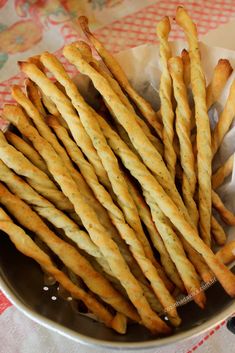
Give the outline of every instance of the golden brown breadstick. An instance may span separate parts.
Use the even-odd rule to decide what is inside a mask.
[[[190,65],[190,59],[188,51],[185,49],[183,49],[181,53],[181,56],[183,64],[183,74],[184,82],[187,89],[191,82]]]
[[[65,87],[67,95],[69,96],[78,112],[83,125],[91,139],[99,155],[103,165],[106,170],[112,185],[113,190],[116,195],[119,205],[123,212],[128,223],[134,230],[144,249],[146,255],[154,264],[155,260],[150,245],[143,231],[136,206],[130,195],[125,181],[117,163],[116,158],[107,143],[100,129],[98,124],[95,120],[92,111],[77,90],[76,86],[67,74],[62,65],[52,54],[46,53],[41,55],[41,60],[44,66],[51,71],[58,81]],[[79,168],[85,165],[85,161],[80,151],[72,141],[70,141],[70,152],[74,152],[75,149],[78,157],[76,163],[79,163]],[[85,170],[83,175],[89,177],[92,172],[93,176],[92,181],[94,181],[95,175],[94,171],[90,168],[91,166],[87,163],[88,173]],[[62,135],[60,133],[60,138],[64,136],[67,142],[69,137],[65,130],[57,124],[57,128],[60,128]],[[104,198],[107,199],[107,192]],[[82,159],[82,164],[78,162]],[[89,184],[91,188],[93,183]],[[92,192],[95,192],[94,187]],[[97,192],[95,197],[98,197]]]
[[[196,27],[186,10],[182,7],[177,7],[176,21],[184,31],[189,44],[189,53],[191,65],[191,83],[195,106],[195,118],[197,130],[197,163],[199,192],[199,214],[200,218],[199,225],[201,236],[206,243],[209,247],[211,243],[211,235],[210,231],[211,223],[211,163],[212,159],[211,146],[211,138],[209,118],[208,116],[206,104],[206,86],[205,79],[201,63],[199,49]]]
[[[222,227],[219,223],[214,216],[212,216],[211,227],[212,235],[216,243],[216,244],[220,245],[224,245],[226,242],[226,235]]]
[[[86,155],[88,159],[94,167],[97,175],[102,183],[104,185],[108,188],[110,188],[110,184],[109,180],[95,149],[92,144],[92,143],[83,126],[78,118],[77,114],[72,105],[70,101],[37,67],[36,65],[30,63],[24,62],[19,63],[19,64],[22,71],[24,72],[41,88],[36,81],[38,77],[43,79],[46,85],[50,90],[52,92],[50,97],[57,106],[58,109],[65,120],[68,124],[71,132],[76,142],[81,148]]]
[[[158,274],[153,264],[155,261],[151,248],[143,231],[136,207],[129,193],[128,188],[118,165],[116,158],[107,143],[101,131],[92,111],[82,98],[77,90],[76,86],[69,78],[62,65],[50,53],[45,53],[40,57],[43,63],[55,76],[58,81],[65,86],[67,94],[71,99],[75,107],[78,111],[82,122],[96,149],[107,172],[115,194],[128,223],[135,230],[135,234],[125,221],[122,212],[116,207],[111,198],[104,188],[100,188],[98,181],[94,172],[90,167],[90,165],[86,165],[86,169],[83,169],[84,176],[97,197],[102,204],[108,211],[113,222],[119,231],[120,234],[129,246],[131,251],[137,262],[150,282],[154,291],[164,308],[167,309],[172,301],[170,294]],[[177,316],[177,312],[175,310],[168,313],[170,319],[175,325],[179,324],[180,320]],[[75,151],[78,156],[79,151],[75,144],[71,144],[72,140],[70,140],[70,152]],[[81,161],[77,160],[80,170],[82,167]],[[66,130],[61,127],[59,130],[66,134]],[[82,161],[84,167],[85,160]],[[68,134],[65,139],[68,140]],[[80,152],[80,158],[82,157]]]
[[[205,300],[204,293],[199,291],[200,286],[196,272],[192,265],[188,260],[185,254],[181,243],[172,229],[170,223],[158,207],[156,200],[159,200],[156,197],[152,198],[149,192],[144,195],[151,210],[152,216],[156,226],[172,259],[176,266],[179,273],[188,292],[193,295],[199,290],[198,295],[192,297],[201,306],[203,307]],[[98,121],[110,145],[114,151],[122,160],[127,169],[129,169],[132,175],[141,183],[143,179],[152,179],[157,183],[154,177],[150,173],[146,176],[147,169],[140,161],[136,155],[129,150],[125,144],[120,138],[109,126],[102,118],[97,116]],[[144,190],[143,184],[141,184]]]
[[[105,323],[108,327],[112,327],[112,316],[107,309],[92,296],[81,288],[74,284],[63,272],[56,268],[47,254],[43,252],[23,230],[23,229],[13,223],[9,216],[0,208],[0,229],[7,234],[17,249],[25,255],[32,258],[36,261],[52,276],[67,290],[71,293],[73,297],[77,299],[82,300],[89,310],[90,310],[96,315],[98,319]]]
[[[173,199],[179,210],[182,216],[186,218],[189,223],[193,226],[193,223],[181,198],[173,180],[166,166],[163,161],[161,156],[143,133],[142,130],[136,122],[135,115],[124,106],[108,84],[108,82],[83,59],[78,49],[72,45],[64,47],[64,54],[74,65],[78,67],[80,71],[88,75],[92,80],[95,86],[102,94],[108,102],[119,121],[128,133],[132,143],[145,163],[155,176],[168,195]],[[191,261],[195,261],[193,257]],[[195,252],[195,257],[198,255]],[[197,232],[196,228],[193,229]]]
[[[156,113],[151,106],[143,97],[138,94],[130,84],[124,72],[121,67],[116,60],[104,47],[101,42],[97,41],[99,40],[93,36],[88,27],[88,21],[86,17],[82,16],[79,18],[79,22],[83,31],[86,35],[97,51],[110,71],[118,82],[124,91],[126,91],[129,96],[133,101],[136,105],[144,117],[154,129],[157,133],[160,138],[162,135],[162,126],[160,122]]]
[[[108,261],[111,271],[124,287],[130,299],[138,311],[144,325],[154,332],[168,332],[169,330],[168,326],[154,313],[147,301],[143,293],[143,291],[139,283],[130,271],[117,246],[111,238],[109,234],[102,225],[93,209],[87,204],[74,181],[60,158],[49,143],[37,133],[37,130],[28,124],[27,129],[27,133],[34,145],[35,149],[39,152],[46,162],[49,170],[61,188],[64,194],[67,195],[74,206],[76,212],[81,219],[84,226],[87,230],[92,240],[99,248],[103,255]]]
[[[5,132],[5,136],[8,142],[12,145],[19,151],[25,155],[34,165],[45,173],[47,174],[49,173],[47,167],[45,163],[41,157],[33,147],[20,137],[9,130]]]
[[[171,101],[172,97],[172,83],[170,74],[168,70],[168,61],[171,56],[171,51],[170,46],[168,41],[168,37],[171,29],[169,17],[164,17],[157,25],[156,29],[157,33],[160,43],[160,57],[162,69],[162,72],[160,80],[160,84],[159,93],[161,105],[160,109],[162,118],[163,126],[163,130],[162,135],[164,147],[164,158],[167,166],[173,179],[175,178],[175,171],[176,159],[177,159],[173,144],[174,138],[174,114]]]
[[[219,168],[217,170],[213,175],[212,178],[212,185],[214,190],[220,186],[221,186],[225,179],[232,173],[234,161],[234,154],[232,154],[223,165]]]
[[[221,217],[224,221],[226,224],[234,226],[235,224],[235,216],[231,211],[226,208],[218,194],[214,191],[212,191],[212,202],[213,206],[219,213]]]
[[[37,109],[42,116],[45,117],[47,114],[45,110],[41,100],[41,96],[39,90],[35,84],[29,79],[28,78],[25,82],[26,89],[27,95],[29,99]]]
[[[222,262],[225,264],[228,264],[234,261],[235,259],[235,241],[231,241],[224,246],[216,253],[216,257]]]
[[[22,153],[18,151],[12,146],[8,144],[3,134],[0,130],[0,159],[11,169],[14,165],[14,170],[20,175],[24,176],[29,184],[42,195],[56,205],[56,207],[62,210],[70,211],[74,210],[72,205],[69,201],[66,196],[63,195],[61,191],[58,190],[54,183],[50,180],[46,174],[32,164]]]
[[[212,134],[212,150],[213,156],[215,155],[221,144],[233,121],[235,114],[235,80],[231,83],[229,95],[226,102],[225,106],[221,114],[220,114],[218,122]]]
[[[160,255],[161,262],[167,274],[173,283],[183,292],[185,290],[184,286],[175,266],[170,257],[168,253],[160,235],[152,219],[150,211],[144,199],[140,193],[128,177],[129,176],[125,176],[126,181],[131,194],[133,199],[136,204],[140,217],[147,229],[154,247],[156,248]]]
[[[193,219],[195,226],[197,226],[198,220],[198,213],[194,197],[196,182],[195,163],[193,150],[190,138],[191,134],[191,112],[188,101],[186,88],[184,83],[183,74],[183,65],[181,57],[172,57],[168,62],[169,71],[172,79],[174,92],[174,96],[176,100],[177,104],[176,111],[176,123],[175,123],[177,135],[178,135],[180,146],[180,155],[181,165],[183,169],[182,184],[182,191],[185,204],[189,212],[190,217]]]
[[[134,107],[133,106],[130,102],[127,97],[123,92],[118,82],[101,66],[99,61],[98,61],[93,57],[92,56],[91,50],[87,43],[81,41],[74,44],[81,51],[84,58],[90,63],[92,63],[92,65],[101,75],[105,77],[114,91],[118,96],[122,102],[128,109],[134,113],[135,113]],[[159,152],[161,155],[163,152],[163,146],[161,142],[157,137],[152,134],[147,124],[137,115],[136,118],[138,123],[141,127],[146,136],[147,136],[152,143]],[[111,114],[112,114],[112,110],[110,109]],[[108,108],[110,107],[107,104]]]
[[[76,223],[73,222],[66,214],[55,208],[55,206],[46,199],[40,195],[32,188],[21,178],[15,174],[0,160],[0,180],[4,182],[8,186],[9,190],[33,207],[34,210],[42,217],[46,219],[55,226],[59,229],[63,229],[67,237],[73,241],[79,248],[83,250],[90,255],[96,258],[96,260],[108,274],[111,274],[110,268],[97,247],[90,239],[89,235],[84,231],[80,230]]]
[[[212,105],[217,101],[221,94],[225,85],[233,70],[233,69],[228,59],[219,59],[219,60],[213,72],[212,80],[211,81],[206,90],[206,99],[207,109],[209,110]]]
[[[63,263],[82,279],[91,291],[92,291],[102,298],[102,300],[114,307],[118,311],[137,321],[138,319],[138,315],[134,309],[111,285],[105,278],[93,269],[93,268],[85,258],[75,248],[58,237],[51,231],[37,214],[24,202],[15,195],[11,193],[0,183],[0,201],[18,221],[23,226],[33,232],[61,259]]]
[[[146,167],[126,146],[124,142],[118,136],[100,116],[98,120],[104,134],[108,141],[110,146],[121,159],[124,165],[139,182],[141,185],[143,190],[146,190],[151,196],[154,201],[153,206],[157,203],[161,209],[188,242],[196,251],[202,255],[205,261],[218,279],[224,288],[231,296],[235,296],[235,276],[224,266],[217,260],[211,250],[198,236],[193,226],[184,219],[175,205]],[[158,224],[155,223],[159,231],[160,232]],[[173,262],[174,258],[172,258]]]

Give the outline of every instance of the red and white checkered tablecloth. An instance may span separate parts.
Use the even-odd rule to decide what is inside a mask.
[[[83,14],[88,15],[93,28],[96,34],[112,52],[116,52],[143,44],[144,43],[156,43],[155,26],[157,21],[166,15],[174,17],[176,7],[181,4],[186,7],[197,24],[199,33],[203,35],[219,26],[228,22],[235,16],[235,0],[196,0],[181,1],[169,0],[162,1],[140,0],[67,0],[0,0],[0,81],[0,110],[4,103],[12,102],[9,86],[16,84],[23,85],[23,76],[18,73],[16,62],[45,50],[56,51],[61,58],[61,49],[66,43],[79,39],[80,34],[76,24],[76,17]],[[57,335],[32,322],[11,305],[4,295],[0,292],[0,353],[54,352],[58,353],[66,351],[70,353],[77,352],[94,352],[91,348],[84,347]],[[190,353],[195,351],[206,353],[232,352],[228,346],[235,351],[235,338],[226,328],[224,322],[212,330],[198,337],[170,347],[151,351],[158,353],[171,353],[175,352]],[[180,39],[184,36],[177,26],[173,23],[171,35],[171,39]],[[74,74],[74,67],[62,59],[70,73]],[[30,29],[30,36],[27,34]]]

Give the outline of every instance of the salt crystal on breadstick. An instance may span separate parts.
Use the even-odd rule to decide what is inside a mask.
[[[118,82],[124,91],[126,91],[129,96],[133,101],[139,109],[142,114],[149,123],[154,129],[157,132],[158,136],[162,137],[162,126],[158,118],[157,114],[146,100],[136,92],[136,91],[130,84],[124,72],[121,67],[113,56],[109,53],[98,39],[93,36],[88,27],[88,21],[86,17],[83,16],[79,17],[79,22],[83,31],[86,35],[97,51],[110,71]]]
[[[189,53],[191,65],[191,83],[194,101],[195,103],[195,118],[197,130],[197,163],[199,192],[199,214],[200,218],[199,223],[200,232],[201,236],[209,247],[211,243],[211,234],[210,230],[211,226],[211,164],[212,160],[210,124],[206,104],[206,85],[200,57],[196,26],[195,25],[189,16],[186,10],[182,7],[177,7],[176,21],[184,31],[189,44]]]
[[[75,299],[81,300],[92,313],[108,327],[112,327],[112,323],[113,319],[112,315],[100,302],[88,293],[81,288],[76,285],[61,271],[53,264],[49,256],[39,248],[31,238],[31,237],[27,235],[23,229],[13,223],[9,216],[0,208],[0,228],[4,233],[8,234],[10,239],[12,242],[20,252],[36,261],[69,292],[70,292]]]
[[[161,73],[159,92],[160,100],[161,104],[160,108],[162,119],[163,125],[163,129],[162,136],[164,147],[164,158],[167,166],[173,179],[175,178],[175,169],[176,161],[177,157],[175,152],[173,143],[174,139],[174,114],[171,100],[172,98],[172,82],[170,74],[168,70],[168,61],[171,56],[171,51],[168,39],[171,27],[170,26],[170,22],[168,17],[164,17],[157,25],[156,31],[160,42],[160,57],[162,69],[162,75]]]

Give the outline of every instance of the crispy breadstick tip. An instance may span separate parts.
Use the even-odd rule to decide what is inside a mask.
[[[78,19],[78,21],[82,29],[86,34],[90,34],[91,33],[88,26],[89,22],[87,17],[84,16],[80,16]]]
[[[171,29],[169,17],[167,16],[165,16],[157,25],[157,33],[159,37],[167,37],[170,32]]]
[[[89,62],[92,60],[92,52],[90,47],[86,42],[82,41],[78,41],[72,44],[80,51],[80,52],[85,60]]]

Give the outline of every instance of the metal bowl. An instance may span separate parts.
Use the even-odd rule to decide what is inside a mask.
[[[56,290],[56,286],[49,287],[48,291],[43,290],[44,285],[43,276],[40,268],[35,262],[18,252],[9,240],[5,234],[0,233],[1,240],[0,263],[0,287],[13,304],[27,316],[46,327],[78,342],[98,347],[103,347],[115,349],[140,349],[155,348],[164,346],[196,336],[220,322],[235,312],[235,301],[229,297],[218,283],[213,284],[207,291],[207,303],[206,307],[203,311],[192,302],[191,302],[179,308],[179,313],[182,318],[182,324],[170,337],[157,337],[152,335],[143,327],[137,324],[129,327],[126,335],[120,335],[91,319],[77,313],[68,302],[60,298],[54,301],[50,298],[57,295]],[[235,272],[235,266],[232,271]]]

